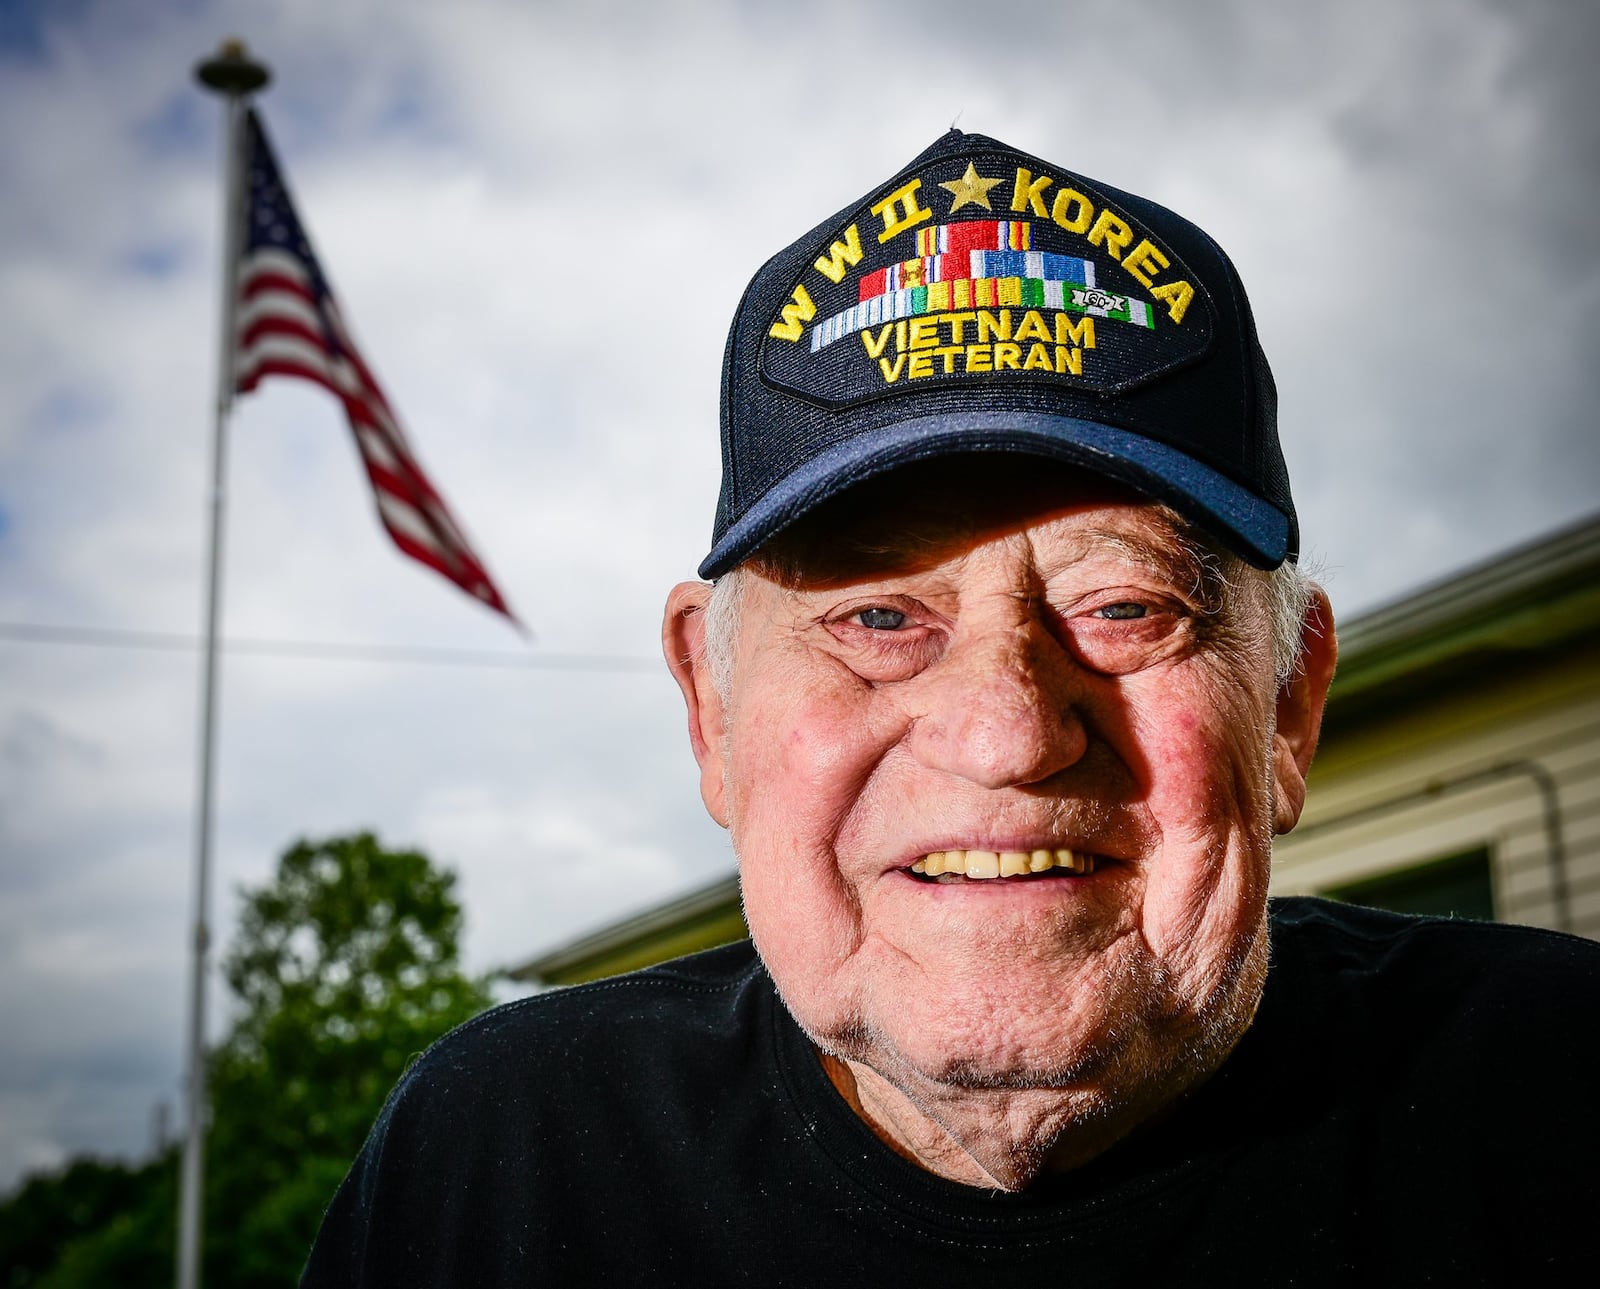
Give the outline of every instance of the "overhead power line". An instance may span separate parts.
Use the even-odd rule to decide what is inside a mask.
[[[573,653],[528,653],[422,646],[403,646],[241,638],[228,638],[219,643],[224,654],[330,661],[377,662],[438,666],[619,673],[659,673],[664,667],[659,659],[641,656]],[[0,640],[165,652],[196,652],[202,647],[199,637],[173,632],[0,622]]]

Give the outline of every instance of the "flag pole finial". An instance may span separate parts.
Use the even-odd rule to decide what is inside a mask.
[[[243,41],[237,38],[230,38],[223,41],[216,55],[201,61],[195,66],[195,76],[202,85],[215,92],[232,96],[240,96],[262,89],[271,79],[270,69],[264,64],[251,58]]]

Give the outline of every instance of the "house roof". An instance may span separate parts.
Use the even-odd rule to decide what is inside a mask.
[[[508,976],[526,983],[549,986],[574,984],[628,971],[744,937],[748,933],[742,916],[737,873],[732,873],[688,894],[575,939],[507,971]]]
[[[1460,681],[1492,662],[1508,666],[1565,648],[1600,625],[1600,514],[1427,585],[1339,625],[1340,660],[1324,723],[1324,736],[1350,727],[1403,697],[1409,701]]]

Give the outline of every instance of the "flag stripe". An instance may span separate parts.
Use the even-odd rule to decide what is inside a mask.
[[[258,116],[253,110],[246,113],[248,192],[244,249],[236,270],[238,304],[234,345],[234,380],[237,393],[251,392],[267,376],[281,376],[316,383],[336,395],[343,405],[373,493],[380,520],[399,550],[446,576],[470,594],[510,618],[510,610],[415,457],[379,385],[348,332],[331,289],[300,222]]]
[[[421,517],[416,508],[404,502],[392,492],[381,487],[376,490],[375,495],[380,515],[386,527],[403,533],[412,541],[430,552],[436,560],[444,560],[443,550]]]
[[[295,320],[306,332],[320,332],[321,320],[311,300],[286,292],[276,291],[268,295],[243,296],[236,317],[236,326],[242,343],[247,333],[264,321],[277,320]]]
[[[252,303],[263,298],[275,303],[298,298],[314,309],[316,305],[316,293],[301,281],[276,272],[240,276],[239,285],[241,302]]]
[[[396,457],[385,436],[375,432],[368,425],[357,426],[356,438],[359,451],[365,460],[374,462],[391,473],[397,473],[403,468]]]
[[[336,395],[340,394],[338,389],[330,383],[324,372],[288,357],[276,357],[268,356],[254,363],[240,374],[235,382],[239,393],[252,392],[263,378],[274,375],[278,375],[307,380],[323,386]]]
[[[269,244],[252,246],[240,260],[240,278],[255,275],[276,275],[303,285],[308,291],[312,290],[317,276],[310,271],[311,266],[293,251]]]
[[[331,378],[334,364],[329,361],[322,346],[322,337],[317,328],[301,319],[285,316],[268,315],[255,320],[239,332],[238,351],[242,362],[258,352],[284,352],[294,348],[316,356],[317,363],[328,369]]]
[[[286,364],[337,394],[343,395],[344,389],[335,372],[333,361],[311,338],[275,330],[259,336],[247,347],[239,350],[239,370],[241,374],[264,364]]]

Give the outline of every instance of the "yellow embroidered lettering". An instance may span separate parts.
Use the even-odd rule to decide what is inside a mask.
[[[1069,373],[1075,376],[1082,376],[1082,349],[1058,345],[1055,351],[1055,372],[1060,375]]]
[[[895,339],[895,348],[897,353],[903,351],[907,348],[907,323],[903,319],[895,323],[894,335]]]
[[[1194,296],[1194,288],[1185,280],[1154,286],[1151,290],[1152,295],[1167,304],[1169,314],[1175,323],[1181,323],[1188,307]]]
[[[994,346],[994,362],[995,370],[1021,370],[1021,347],[1013,343],[1001,343]]]
[[[993,370],[991,346],[985,345],[967,345],[965,353],[965,371],[970,372],[988,372]]]
[[[774,338],[799,342],[803,333],[803,325],[814,317],[816,310],[814,303],[803,285],[796,284],[792,294],[792,301],[782,307],[782,321],[774,323],[769,330],[769,335]]]
[[[929,377],[933,375],[932,355],[925,352],[919,352],[911,355],[908,370],[908,377],[912,379]]]
[[[1042,199],[1042,192],[1054,182],[1051,177],[1042,175],[1036,180],[1027,168],[1017,167],[1013,196],[1010,209],[1014,212],[1022,212],[1030,207],[1036,215],[1042,218],[1047,216],[1047,210]]]
[[[955,372],[954,361],[955,357],[963,352],[963,345],[952,345],[938,348],[933,351],[933,356],[942,357],[944,374],[949,375]]]
[[[1035,310],[1028,310],[1013,336],[1016,341],[1035,340],[1049,341],[1053,338],[1040,313]]]
[[[885,197],[870,208],[872,214],[882,216],[885,230],[877,237],[881,245],[898,234],[934,216],[932,211],[919,205],[916,194],[921,185],[920,179],[913,179]]]
[[[882,356],[892,330],[892,324],[884,324],[875,340],[869,330],[863,331],[861,337],[869,357],[877,359]]]
[[[1044,344],[1035,343],[1030,346],[1023,370],[1042,370],[1048,372],[1053,370],[1052,364],[1049,352]]]
[[[1147,239],[1143,239],[1123,260],[1123,267],[1146,288],[1152,288],[1151,277],[1170,265],[1167,257]]]
[[[899,377],[906,358],[905,353],[898,353],[892,363],[886,358],[879,358],[879,365],[886,383],[895,383]]]
[[[1089,228],[1094,212],[1094,207],[1087,197],[1073,189],[1068,188],[1058,191],[1051,209],[1051,219],[1067,231],[1081,234]]]
[[[1109,210],[1102,210],[1088,233],[1088,240],[1095,245],[1104,244],[1105,248],[1114,258],[1121,259],[1122,252],[1132,243],[1132,229],[1126,222]]]
[[[964,323],[974,320],[976,315],[970,311],[945,314],[940,320],[949,327],[950,335],[950,343],[958,346],[963,344]]]
[[[853,224],[845,231],[843,242],[835,240],[827,253],[814,262],[814,267],[834,284],[842,282],[846,269],[859,263],[863,255],[857,225]]]
[[[980,343],[988,341],[992,337],[997,340],[1004,341],[1011,339],[1011,312],[1003,308],[997,315],[986,310],[979,311],[977,319],[978,325],[978,338]]]
[[[937,319],[933,317],[918,317],[910,321],[908,349],[919,350],[932,348],[938,345]]]
[[[1095,318],[1088,314],[1079,319],[1074,319],[1072,315],[1062,312],[1055,315],[1055,344],[1060,345],[1071,345],[1089,348],[1095,348]]]

